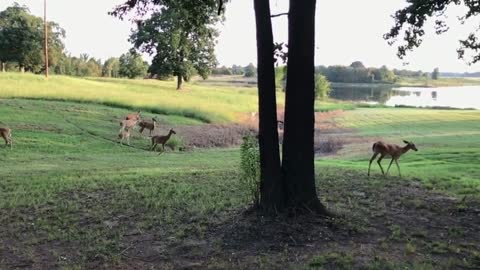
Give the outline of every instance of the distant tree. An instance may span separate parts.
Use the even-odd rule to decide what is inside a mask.
[[[121,17],[136,7],[138,15],[146,15],[142,11],[151,8],[150,4],[160,7],[154,11],[149,18],[143,21],[137,20],[137,28],[130,37],[135,47],[154,56],[149,70],[151,74],[161,76],[173,75],[177,77],[177,90],[182,89],[183,80],[189,80],[195,69],[202,78],[207,78],[211,71],[216,65],[217,61],[214,53],[215,41],[218,35],[215,25],[221,18],[217,14],[218,0],[207,0],[203,1],[193,0],[138,0],[134,1],[128,1],[124,4],[117,7],[111,14]]]
[[[247,77],[252,77],[256,76],[257,72],[257,71],[254,65],[252,64],[254,63],[250,63],[249,65],[244,68],[244,76]]]
[[[435,30],[436,34],[441,34],[449,30],[449,28],[445,21],[448,7],[454,5],[461,6],[465,6],[464,12],[464,16],[456,16],[462,24],[471,19],[477,18],[480,13],[480,6],[477,1],[471,0],[460,1],[458,0],[432,0],[428,1],[422,0],[407,0],[408,5],[402,9],[398,10],[394,15],[395,23],[389,32],[383,36],[391,46],[399,40],[403,40],[402,44],[398,46],[397,56],[402,59],[406,56],[407,52],[419,47],[425,34],[424,26],[428,19],[435,18]],[[480,61],[480,40],[477,36],[478,31],[468,35],[464,40],[460,40],[460,48],[457,50],[459,59],[464,59],[466,50],[472,51],[471,63],[475,63]]]
[[[102,70],[102,76],[105,77],[109,77],[116,78],[120,76],[120,63],[119,58],[113,57],[108,59],[107,59],[104,64]]]
[[[232,75],[232,70],[229,68],[225,66],[221,66],[223,67],[213,69],[212,72],[212,74],[219,75]]]
[[[355,68],[360,68],[364,69],[366,68],[362,62],[360,61],[357,61],[353,62],[350,66],[350,67]]]
[[[119,75],[122,77],[127,77],[131,79],[138,77],[143,77],[147,74],[148,68],[148,63],[142,60],[142,56],[133,50],[122,55],[119,60]]]
[[[238,65],[233,65],[232,67],[232,71],[233,75],[242,75],[244,74],[244,70],[242,66]]]
[[[372,72],[374,76],[374,80],[385,83],[391,83],[395,82],[396,79],[395,74],[384,65],[381,68],[377,69],[373,69]]]
[[[439,68],[437,68],[439,67],[435,68],[432,74],[432,79],[434,80],[438,80],[439,78]]]
[[[43,65],[44,61],[43,45],[44,33],[43,20],[39,17],[31,15],[28,9],[15,3],[13,6],[9,7],[5,10],[0,12],[0,62],[16,62],[22,71],[40,72],[44,69]],[[49,21],[47,29],[49,33],[49,64],[52,66],[56,65],[61,58],[64,50],[64,45],[62,40],[65,36],[65,31],[57,24]]]
[[[329,95],[331,90],[331,86],[329,81],[327,80],[325,76],[320,74],[316,74],[315,79],[315,98],[318,99],[322,100],[326,99]]]

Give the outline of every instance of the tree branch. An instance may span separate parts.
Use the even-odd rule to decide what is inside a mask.
[[[286,12],[284,13],[283,13],[271,15],[271,19],[272,18],[288,15],[290,13]]]

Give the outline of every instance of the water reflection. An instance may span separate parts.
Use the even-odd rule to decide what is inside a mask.
[[[331,96],[336,99],[361,102],[373,104],[384,104],[388,106],[397,106],[401,105],[405,106],[426,107],[441,107],[464,108],[471,108],[480,109],[480,86],[462,86],[458,87],[448,87],[430,88],[408,87],[395,88],[379,87],[333,87]]]

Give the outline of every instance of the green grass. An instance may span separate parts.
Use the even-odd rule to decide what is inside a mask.
[[[403,86],[409,86],[432,87],[438,87],[457,86],[461,86],[480,85],[480,80],[477,78],[440,78],[436,80],[432,80],[431,78],[418,78],[400,77],[400,78],[396,85]]]
[[[257,111],[257,94],[254,88],[228,87],[224,86],[212,87],[202,86],[195,84],[187,84],[184,91],[175,91],[175,82],[171,81],[92,78],[87,79],[62,76],[52,76],[47,80],[39,75],[12,73],[0,73],[0,98],[27,98],[60,100],[95,103],[130,109],[138,109],[158,113],[173,115],[179,115],[200,120],[206,122],[227,122],[236,120],[239,114]]]
[[[0,99],[0,125],[7,125],[13,129],[14,150],[0,146],[0,251],[3,255],[0,267],[11,265],[8,260],[15,256],[37,267],[45,262],[47,268],[83,269],[110,268],[134,268],[143,262],[123,257],[122,252],[130,255],[146,246],[157,250],[155,254],[176,254],[175,260],[193,254],[208,241],[208,248],[195,259],[226,253],[224,243],[231,243],[228,238],[212,238],[211,228],[234,226],[232,234],[236,235],[235,224],[244,219],[237,213],[249,204],[247,192],[241,189],[238,170],[240,154],[238,149],[197,150],[190,152],[171,152],[161,155],[147,151],[150,142],[136,132],[131,141],[132,147],[117,144],[118,121],[131,110],[96,104],[20,99]],[[342,127],[370,140],[379,137],[396,142],[405,136],[416,142],[420,149],[419,153],[409,153],[400,160],[407,182],[412,178],[419,178],[432,188],[440,188],[462,194],[478,193],[478,128],[479,113],[475,111],[438,111],[406,109],[374,109],[350,110],[335,119]],[[365,172],[371,143],[344,149],[338,157],[317,159],[317,169],[319,193],[330,209],[356,213],[349,195],[359,187],[351,181],[363,180],[363,193],[372,191],[370,185],[381,187],[386,181],[379,177],[367,181]],[[199,120],[176,115],[163,115],[144,113],[146,117],[156,117],[161,123],[162,132],[176,125],[197,125],[203,123]],[[246,256],[239,258],[244,261],[259,260],[264,256],[275,264],[282,255],[298,263],[297,251],[288,251],[287,242],[276,242],[275,246],[285,246],[285,253],[258,252],[259,256]],[[315,258],[316,264],[341,265],[347,268],[359,261],[357,255],[344,259],[330,252],[328,256]],[[207,263],[214,268],[232,268],[231,257],[217,257]],[[125,84],[158,84],[163,82],[125,82]],[[368,208],[361,218],[378,213]],[[361,204],[369,207],[377,198],[372,194],[372,200]],[[252,244],[252,250],[242,253],[257,254],[256,246]],[[189,241],[197,241],[197,246],[189,246]],[[143,242],[149,236],[156,241]],[[252,269],[262,267],[254,263]],[[82,85],[91,81],[80,80]],[[184,265],[191,263],[188,257]]]
[[[317,161],[323,166],[336,166],[346,168],[354,168],[366,172],[369,160],[372,154],[371,147],[376,140],[384,140],[388,142],[403,145],[402,140],[413,141],[419,150],[418,152],[408,152],[400,160],[402,174],[408,178],[417,178],[425,182],[428,187],[438,188],[459,194],[468,194],[477,196],[480,192],[480,167],[477,162],[480,158],[480,111],[465,111],[435,110],[410,109],[378,108],[374,109],[357,109],[344,114],[335,119],[341,127],[351,130],[364,139],[365,143],[345,147],[338,156]],[[373,173],[380,173],[377,163],[372,163]],[[395,165],[393,165],[389,174],[398,175]],[[383,165],[386,170],[390,160],[385,158]]]

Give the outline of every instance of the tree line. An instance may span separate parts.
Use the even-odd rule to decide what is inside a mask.
[[[44,41],[44,30],[42,18],[32,15],[27,7],[15,3],[11,6],[0,12],[0,65],[2,71],[14,71],[38,73],[43,73],[45,68],[44,63],[45,59],[43,43]],[[66,31],[54,22],[47,22],[49,70],[55,74],[72,76],[107,77],[124,77],[133,78],[146,76],[149,67],[148,63],[143,60],[141,55],[132,50],[118,57],[112,57],[103,62],[101,59],[97,59],[86,54],[82,54],[79,56],[72,56],[66,52],[63,39],[66,37]]]

